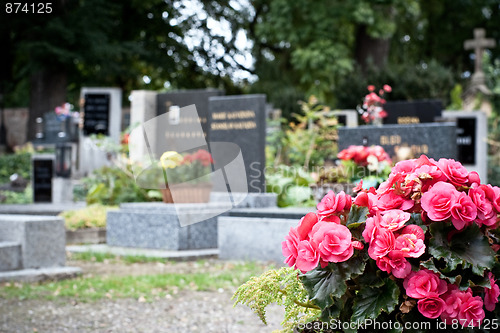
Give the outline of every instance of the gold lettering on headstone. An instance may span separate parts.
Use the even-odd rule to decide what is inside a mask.
[[[404,117],[398,117],[397,119],[397,123],[400,124],[416,124],[420,123],[420,119],[417,117],[406,116]]]
[[[244,122],[229,122],[215,123],[211,124],[211,130],[245,130],[257,128],[257,125],[255,121],[246,121]]]
[[[256,117],[255,111],[249,110],[240,110],[242,111],[228,112],[221,112],[213,113],[212,116],[213,120],[246,120],[244,121],[231,121],[213,122],[211,125],[211,130],[215,131],[219,130],[223,131],[230,130],[247,130],[257,128],[257,125],[255,121],[250,119],[255,119]]]
[[[226,112],[217,112],[212,114],[212,118],[215,120],[225,120],[227,115]]]
[[[383,135],[381,136],[380,137],[380,145],[390,145],[392,146],[397,145],[401,143],[401,136],[397,135]]]

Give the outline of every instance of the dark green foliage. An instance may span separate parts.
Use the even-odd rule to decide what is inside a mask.
[[[157,196],[152,196],[149,190],[141,188],[136,184],[135,180],[131,174],[117,167],[104,167],[94,172],[90,177],[86,178],[82,181],[87,192],[86,197],[87,204],[92,204],[97,203],[105,205],[117,205],[124,202],[135,202],[156,201],[158,200]]]
[[[16,173],[23,178],[29,180],[31,177],[31,153],[17,153],[15,154],[7,154],[0,156],[0,184],[9,183],[10,181],[9,177],[13,174]]]

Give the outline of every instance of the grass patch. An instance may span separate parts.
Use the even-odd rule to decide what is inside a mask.
[[[10,283],[5,283],[0,286],[0,298],[15,298],[20,300],[29,299],[41,299],[52,300],[62,297],[75,299],[79,301],[94,301],[105,298],[141,298],[147,301],[151,301],[158,297],[164,297],[168,294],[175,294],[180,290],[186,289],[207,291],[222,288],[233,288],[239,286],[253,276],[260,274],[269,268],[263,265],[252,262],[242,262],[244,263],[226,264],[217,263],[218,269],[213,272],[178,273],[132,276],[103,276],[81,277],[71,280],[32,284]]]
[[[88,252],[79,252],[77,253],[71,253],[69,258],[72,260],[87,261],[103,263],[105,260],[113,260],[117,258],[118,257],[110,253]]]

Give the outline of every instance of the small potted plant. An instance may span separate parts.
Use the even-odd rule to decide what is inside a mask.
[[[213,160],[211,154],[204,149],[200,149],[192,154],[180,154],[174,151],[168,151],[162,154],[159,163],[164,171],[163,178],[160,182],[165,180],[166,188],[162,188],[163,201],[167,203],[195,203],[208,202],[212,186],[210,175],[212,168]]]

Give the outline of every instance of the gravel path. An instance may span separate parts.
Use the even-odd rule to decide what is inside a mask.
[[[268,316],[268,326],[264,325],[252,311],[246,307],[239,305],[233,308],[232,293],[228,292],[207,292],[181,291],[176,296],[147,303],[132,299],[102,300],[97,302],[83,303],[66,303],[61,299],[53,301],[27,300],[23,301],[13,300],[0,300],[0,332],[11,333],[34,332],[170,332],[188,333],[203,332],[246,332],[250,333],[271,332],[275,329],[279,329],[283,314],[282,309],[276,306],[269,307]]]
[[[257,316],[248,307],[240,305],[233,307],[234,302],[231,298],[235,289],[209,292],[205,291],[182,290],[173,295],[168,295],[164,298],[158,298],[151,302],[135,299],[104,299],[94,302],[80,303],[68,298],[59,298],[53,301],[36,299],[32,300],[0,299],[0,333],[22,333],[45,332],[51,333],[66,332],[142,332],[194,333],[198,332],[237,333],[252,333],[271,332],[276,329],[280,329],[280,324],[283,318],[283,308],[276,306],[269,306],[267,314],[268,326],[264,325]],[[170,272],[207,272],[213,269],[213,263],[232,264],[215,260],[206,262],[202,265],[195,262],[173,263],[160,263],[128,264],[108,262],[102,263],[79,261],[74,262],[70,258],[68,265],[81,266],[85,276],[158,274]]]

